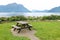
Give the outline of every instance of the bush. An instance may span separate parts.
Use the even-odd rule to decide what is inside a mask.
[[[42,20],[60,20],[60,16],[56,15],[52,15],[50,16],[44,16],[43,15]]]
[[[23,16],[11,16],[13,17],[9,17],[8,20],[11,21],[18,21],[23,20],[27,20],[27,18]]]
[[[6,19],[9,21],[15,21],[15,17],[13,16]]]
[[[28,19],[24,16],[19,16],[18,19],[22,20],[26,20]]]
[[[30,16],[26,19],[31,20],[37,20],[41,18],[39,17],[33,17],[35,16],[32,17]]]
[[[52,16],[48,16],[38,17],[34,17],[28,16],[30,17],[20,16],[14,16],[6,18],[7,17],[1,17],[0,20],[3,21],[17,21],[28,20],[60,20],[60,16],[56,15],[50,15]]]
[[[3,21],[7,21],[7,18],[5,17],[1,17],[0,20]]]

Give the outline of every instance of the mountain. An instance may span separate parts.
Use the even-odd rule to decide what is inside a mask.
[[[60,6],[58,7],[52,8],[52,9],[47,12],[60,12]]]
[[[0,12],[31,12],[29,10],[22,5],[21,4],[11,3],[12,4],[4,5],[0,5]]]
[[[41,10],[43,11],[39,10],[32,10],[32,12],[48,12],[48,10]]]
[[[32,12],[42,12],[39,10],[32,10]]]
[[[32,12],[49,12],[56,13],[60,13],[60,5],[59,7],[55,7],[49,10],[41,10],[43,11],[39,10],[32,10]]]

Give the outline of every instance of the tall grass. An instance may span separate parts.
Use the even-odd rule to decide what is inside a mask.
[[[32,28],[37,31],[35,35],[41,40],[60,40],[60,21],[28,21],[34,26]],[[13,36],[11,32],[11,25],[16,24],[16,22],[5,22],[1,24],[0,25],[0,40],[29,40],[29,39],[25,37],[21,37]]]
[[[30,17],[20,16],[14,16],[6,18],[7,17],[1,17],[0,20],[3,21],[16,21],[27,20],[60,20],[60,16],[56,15],[50,15],[52,16],[48,16],[38,17],[34,17],[28,16]]]
[[[11,32],[11,25],[15,24],[15,22],[11,22],[7,23],[8,22],[1,24],[0,25],[0,40],[29,40],[29,39],[25,37],[21,37],[13,36]]]
[[[41,22],[37,21],[39,22],[32,22],[30,23],[34,26],[33,27],[37,32],[35,35],[42,40],[60,40],[60,22],[56,21],[47,21],[49,22],[45,21],[39,21]]]

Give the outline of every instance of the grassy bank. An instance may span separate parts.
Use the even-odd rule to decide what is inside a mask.
[[[41,40],[60,40],[60,22],[58,21],[34,21],[36,22],[32,21],[28,21],[33,25],[33,30],[34,28],[37,32],[35,35]],[[23,37],[21,37],[13,36],[11,32],[10,33],[11,25],[16,24],[15,22],[7,22],[5,23],[0,24],[0,40],[29,40],[29,38]]]
[[[21,37],[13,36],[11,32],[11,25],[15,24],[15,22],[8,22],[0,24],[0,40],[29,40],[29,39],[25,37]]]
[[[34,27],[34,28],[37,32],[38,33],[34,34],[42,40],[60,40],[60,31],[59,33],[60,29],[60,22],[56,21],[49,21],[51,22],[47,21],[49,22],[45,21],[40,22],[42,21],[38,22],[32,22],[32,24]]]

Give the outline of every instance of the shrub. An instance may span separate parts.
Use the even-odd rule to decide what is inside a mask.
[[[56,15],[52,15],[50,16],[44,16],[43,15],[42,20],[60,20],[60,16]]]
[[[27,20],[60,20],[60,16],[56,15],[50,15],[52,16],[48,16],[38,17],[34,17],[28,16],[30,17],[20,16],[14,16],[6,18],[7,17],[0,17],[0,20],[3,21],[16,21]]]
[[[7,18],[5,17],[1,17],[0,20],[3,21],[7,21]]]
[[[13,17],[9,17],[8,20],[11,21],[18,21],[23,20],[27,20],[27,18],[23,16],[11,16]]]

